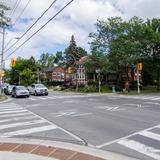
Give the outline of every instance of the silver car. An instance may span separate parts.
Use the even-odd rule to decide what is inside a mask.
[[[48,88],[46,87],[42,84],[34,84],[30,87],[28,87],[28,91],[29,89],[30,94],[35,95],[48,95]]]
[[[19,97],[29,97],[30,96],[29,92],[26,87],[22,86],[14,86],[12,90],[12,97],[18,98]]]

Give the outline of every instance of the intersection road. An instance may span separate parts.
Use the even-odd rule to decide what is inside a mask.
[[[37,138],[55,140],[70,142],[72,143],[85,144],[90,146],[123,154],[143,160],[151,160],[155,159],[160,160],[160,95],[135,96],[109,95],[81,94],[52,92],[47,96],[32,96],[29,98],[10,99],[10,101],[0,104],[0,137],[22,137]]]

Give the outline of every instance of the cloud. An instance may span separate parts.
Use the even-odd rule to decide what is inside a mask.
[[[46,52],[54,53],[58,50],[64,50],[69,43],[72,34],[74,34],[77,42],[77,45],[83,47],[89,51],[89,47],[88,43],[89,39],[88,37],[89,33],[95,31],[95,24],[98,19],[102,20],[106,20],[108,17],[121,16],[126,19],[128,19],[134,16],[139,16],[143,18],[151,18],[160,16],[159,8],[160,4],[160,0],[154,0],[154,2],[151,0],[97,0],[76,0],[69,6],[59,15],[44,28],[35,36],[29,41],[19,50],[15,52],[15,57],[20,56],[27,58],[33,55],[37,57],[43,52],[48,51]],[[54,0],[31,0],[31,2],[25,11],[21,18],[8,32],[6,39],[7,42],[13,37],[18,37],[22,35],[34,22]],[[30,32],[26,34],[24,38],[20,40],[15,47],[6,54],[8,54],[13,51],[16,47],[22,43],[38,29],[48,20],[65,4],[70,0],[58,0],[55,4],[47,13],[33,28]],[[28,0],[21,0],[21,2],[14,14],[15,15],[11,15],[13,23],[25,6]],[[13,0],[5,0],[6,4],[12,8],[14,5]]]

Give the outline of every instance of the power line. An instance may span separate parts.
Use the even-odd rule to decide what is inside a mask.
[[[15,25],[16,23],[20,18],[23,14],[26,9],[31,1],[32,0],[28,0],[28,1],[23,9],[19,15],[16,19],[14,23],[12,24]]]
[[[12,16],[13,16],[21,1],[22,0],[17,0],[15,4],[11,13],[9,14]]]
[[[23,33],[18,40],[14,43],[6,50],[4,51],[6,52],[10,50],[13,46],[16,46],[14,45],[18,43],[18,41],[19,41],[28,33],[39,20],[47,13],[45,12],[49,12],[48,11],[54,4],[57,0],[54,0],[51,4],[41,15],[30,27],[26,30],[27,31]]]
[[[19,46],[12,52],[5,58],[7,58],[20,48],[28,41],[34,36],[41,30],[49,23],[51,22],[49,21],[51,21],[58,15],[68,6],[75,0],[72,0],[69,2],[61,9],[51,18],[43,25],[33,34],[27,39]]]

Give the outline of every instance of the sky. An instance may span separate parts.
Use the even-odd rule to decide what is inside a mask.
[[[54,53],[58,51],[63,51],[69,44],[72,35],[74,34],[77,45],[84,48],[90,53],[90,47],[88,43],[90,41],[89,36],[88,38],[89,33],[96,31],[95,24],[97,20],[107,20],[108,17],[120,16],[125,19],[129,19],[134,16],[140,17],[144,19],[149,18],[160,18],[159,6],[160,8],[160,0],[96,0],[74,0],[71,4],[44,28],[11,56],[15,58],[19,56],[26,58],[33,56],[38,59],[43,52]],[[11,40],[10,45],[14,43],[17,40],[13,37],[20,37],[35,21],[49,6],[54,0],[31,0],[28,6],[17,22],[16,20],[24,8],[28,1],[29,0],[18,0],[19,4],[13,13],[13,8],[17,0],[0,0],[2,2],[12,9],[6,13],[11,18],[11,22],[12,26],[7,32],[5,39],[5,44]],[[62,7],[70,1],[68,0],[57,0],[51,9],[45,15],[15,46],[5,53],[5,57],[9,54],[29,37],[55,14]]]

